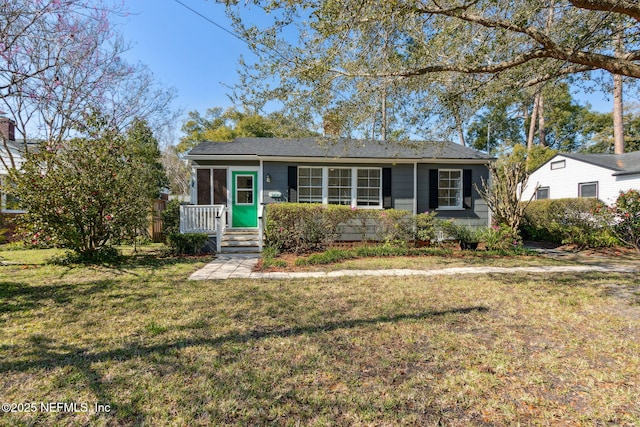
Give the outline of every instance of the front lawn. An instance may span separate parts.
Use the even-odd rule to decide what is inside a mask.
[[[186,281],[189,274],[205,263],[206,259],[140,257],[115,267],[67,267],[41,264],[32,253],[29,262],[0,266],[0,401],[24,412],[0,413],[0,425],[403,425],[637,425],[640,421],[640,279],[635,275],[610,274],[556,275],[503,275],[424,278],[366,277],[282,281],[270,280]],[[25,412],[25,403],[36,404],[35,411]],[[93,413],[97,403],[103,412]]]

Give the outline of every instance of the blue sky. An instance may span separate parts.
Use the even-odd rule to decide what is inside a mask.
[[[126,40],[130,41],[131,47],[126,56],[130,62],[141,62],[147,65],[160,83],[177,88],[178,94],[174,107],[183,109],[185,113],[194,110],[203,112],[208,108],[217,106],[224,107],[232,105],[226,94],[231,91],[226,86],[232,86],[237,80],[237,66],[240,55],[251,58],[251,53],[245,44],[184,7],[173,0],[127,0],[126,5],[131,13],[124,21],[120,28]],[[213,1],[195,0],[180,0],[225,28],[230,29],[229,21],[224,12],[224,6]]]
[[[178,94],[174,107],[182,109],[185,113],[195,110],[202,112],[211,107],[228,107],[232,105],[227,95],[230,91],[229,87],[238,81],[237,73],[238,61],[241,55],[248,59],[254,58],[244,43],[186,8],[174,0],[126,0],[126,5],[131,13],[122,23],[120,28],[125,38],[132,44],[126,56],[129,61],[135,62],[139,61],[147,65],[160,83],[177,88]],[[224,12],[224,6],[212,0],[180,0],[206,17],[227,29],[232,28]],[[582,103],[589,102],[596,111],[611,112],[612,101],[608,100],[601,93],[575,96]]]

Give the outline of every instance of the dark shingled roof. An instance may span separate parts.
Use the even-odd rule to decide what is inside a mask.
[[[637,151],[618,155],[614,154],[599,154],[561,153],[562,156],[609,169],[615,171],[614,175],[621,175],[640,174],[640,151]]]
[[[392,159],[457,159],[480,160],[493,160],[492,156],[473,149],[449,142],[384,142],[349,139],[330,139],[318,137],[314,138],[289,139],[283,138],[238,138],[231,142],[202,142],[188,153],[190,156],[203,155],[209,155],[275,157],[298,157]]]

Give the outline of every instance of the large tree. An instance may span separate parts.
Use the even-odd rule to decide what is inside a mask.
[[[569,87],[566,83],[557,83],[553,85],[546,85],[532,95],[524,91],[517,96],[506,96],[494,97],[483,110],[479,112],[469,126],[468,140],[473,147],[482,150],[493,151],[512,146],[517,143],[523,143],[526,139],[530,142],[537,136],[538,145],[568,152],[577,151],[587,144],[595,130],[593,120],[594,113],[586,106],[579,104],[572,98]],[[544,98],[544,109],[540,107]],[[529,149],[533,149],[531,144],[527,144]],[[537,107],[536,102],[540,103]]]
[[[588,144],[584,147],[583,151],[593,153],[615,153],[615,148],[613,122],[611,113],[594,113],[589,114],[589,122],[591,126],[592,135]],[[624,144],[626,152],[636,151],[640,151],[640,106],[636,104],[630,104],[629,108],[625,111],[624,122]]]
[[[110,22],[125,11],[107,0],[39,0],[2,0],[0,4],[2,18],[0,25],[0,108],[17,121],[18,139],[42,139],[47,146],[54,147],[70,135],[71,130],[81,125],[86,112],[99,106],[103,113],[112,118],[114,124],[123,129],[131,125],[135,117],[144,119],[156,129],[175,118],[169,107],[175,93],[157,85],[149,71],[141,64],[130,65],[121,58],[128,46]]]
[[[371,124],[372,110],[389,119],[389,105],[407,115],[392,113],[398,129],[410,134],[439,115],[428,103],[452,98],[458,106],[463,98],[451,96],[488,85],[487,96],[516,87],[539,84],[559,77],[598,70],[633,78],[640,78],[640,29],[637,3],[614,0],[587,1],[499,0],[392,1],[362,0],[285,1],[275,0],[255,0],[251,2],[228,2],[229,12],[239,30],[250,42],[261,60],[255,64],[245,64],[242,86],[238,88],[248,102],[263,102],[267,99],[279,99],[289,107],[311,110],[320,117],[337,108],[347,120],[354,120],[363,133],[368,125],[359,116],[366,111]],[[245,20],[247,3],[265,11],[264,19]],[[455,80],[464,75],[465,84],[446,85]],[[614,46],[621,37],[624,49],[618,52]],[[449,110],[445,117],[449,119],[456,110]],[[386,128],[375,135],[390,134]],[[266,21],[271,25],[261,26],[255,23]],[[444,89],[448,95],[443,97],[437,94]],[[388,120],[377,127],[388,126]]]
[[[177,146],[178,151],[183,153],[189,150],[202,141],[224,141],[228,142],[239,137],[297,137],[314,136],[318,134],[310,131],[302,120],[296,119],[278,112],[262,115],[247,111],[241,111],[235,108],[229,108],[224,110],[218,106],[207,110],[204,115],[197,111],[189,112],[188,119],[183,123],[182,130],[185,134]]]
[[[152,199],[157,197],[166,180],[160,161],[160,153],[157,142],[145,121],[135,120],[124,133],[112,125],[112,121],[94,113],[85,120],[85,125],[78,129],[81,136],[65,141],[58,149],[50,147],[37,153],[30,153],[21,169],[11,171],[12,194],[18,197],[21,205],[28,212],[21,217],[23,224],[28,224],[35,240],[52,238],[87,260],[95,260],[102,251],[117,242],[122,237],[133,237],[146,225]]]

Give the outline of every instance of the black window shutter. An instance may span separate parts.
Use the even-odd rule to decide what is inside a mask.
[[[392,168],[382,168],[382,198],[383,196],[382,203],[384,209],[389,209],[393,207],[392,198],[392,185],[391,181],[392,177]]]
[[[288,166],[288,201],[294,203],[298,202],[297,181],[297,166]]]
[[[466,169],[463,172],[463,207],[466,209],[472,209],[472,170]]]
[[[438,208],[438,169],[429,169],[429,209],[434,209]]]

